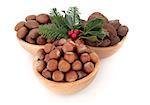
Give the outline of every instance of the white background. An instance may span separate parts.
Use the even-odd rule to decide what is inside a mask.
[[[0,105],[52,105],[70,105],[74,104],[77,105],[84,104],[89,105],[93,104],[106,105],[150,105],[150,30],[150,11],[150,5],[149,0],[4,0],[0,2]],[[70,95],[58,95],[52,92],[47,90],[38,80],[34,74],[32,68],[32,56],[21,47],[18,43],[16,39],[14,28],[15,24],[20,21],[24,19],[27,15],[33,14],[44,13],[49,13],[50,8],[56,7],[59,9],[66,9],[70,6],[78,6],[82,14],[81,15],[82,18],[87,19],[88,15],[95,11],[100,11],[110,19],[119,19],[122,24],[126,24],[130,30],[128,34],[128,38],[125,42],[121,49],[115,54],[107,59],[101,60],[101,66],[99,71],[95,79],[87,88],[80,92],[76,94]]]

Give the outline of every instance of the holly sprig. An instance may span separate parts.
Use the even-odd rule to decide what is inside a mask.
[[[46,38],[49,39],[53,41],[58,40],[62,38],[66,38],[71,37],[72,39],[81,38],[92,41],[99,41],[97,40],[102,39],[108,34],[107,32],[103,30],[102,25],[103,27],[103,20],[101,19],[97,19],[97,18],[93,20],[87,22],[87,23],[84,27],[81,25],[79,11],[77,7],[71,7],[66,11],[61,11],[65,14],[63,15],[59,12],[58,12],[56,8],[53,8],[50,12],[50,16],[51,22],[50,24],[40,25],[39,28],[39,34],[40,34]]]

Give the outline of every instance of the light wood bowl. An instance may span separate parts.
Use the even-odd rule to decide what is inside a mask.
[[[98,72],[100,64],[100,60],[97,62],[95,67],[94,71],[87,76],[81,79],[74,82],[67,82],[63,83],[57,82],[52,81],[45,78],[37,71],[34,65],[34,63],[37,59],[35,58],[33,62],[33,69],[36,75],[40,81],[41,83],[51,91],[53,91],[60,94],[72,94],[77,92],[88,86],[92,81],[96,75],[97,71]]]
[[[120,49],[127,37],[126,35],[120,42],[113,46],[107,47],[93,47],[89,46],[89,48],[96,52],[99,56],[101,59],[111,56]]]
[[[18,40],[20,45],[28,52],[33,55],[35,55],[39,49],[41,49],[45,46],[43,45],[39,45],[31,44],[29,43],[24,41],[24,40],[17,38],[17,40]]]

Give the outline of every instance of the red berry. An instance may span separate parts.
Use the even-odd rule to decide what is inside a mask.
[[[76,37],[77,39],[77,34],[75,33],[74,32],[71,36],[71,38],[75,39]]]
[[[78,35],[80,32],[80,30],[74,30],[74,33]]]
[[[74,33],[72,29],[71,31],[68,31],[68,35],[70,36]]]

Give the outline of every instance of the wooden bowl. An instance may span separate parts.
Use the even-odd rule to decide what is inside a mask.
[[[107,47],[93,47],[89,46],[89,48],[96,52],[99,56],[101,59],[111,56],[120,49],[124,42],[127,36],[125,36],[120,42],[113,46]]]
[[[45,46],[43,45],[39,45],[31,44],[27,42],[24,41],[24,40],[17,38],[17,40],[18,40],[20,45],[27,51],[28,51],[30,54],[35,55],[38,50],[43,48]]]
[[[100,61],[97,62],[95,67],[94,71],[90,73],[90,74],[83,78],[74,82],[64,82],[66,83],[60,82],[62,83],[58,82],[55,82],[47,79],[42,76],[36,69],[34,65],[36,60],[37,60],[35,57],[33,64],[33,68],[35,73],[38,78],[43,84],[43,85],[49,89],[50,90],[60,94],[70,94],[75,93],[81,90],[89,85],[92,81],[96,75],[97,71],[98,72],[100,64]]]

